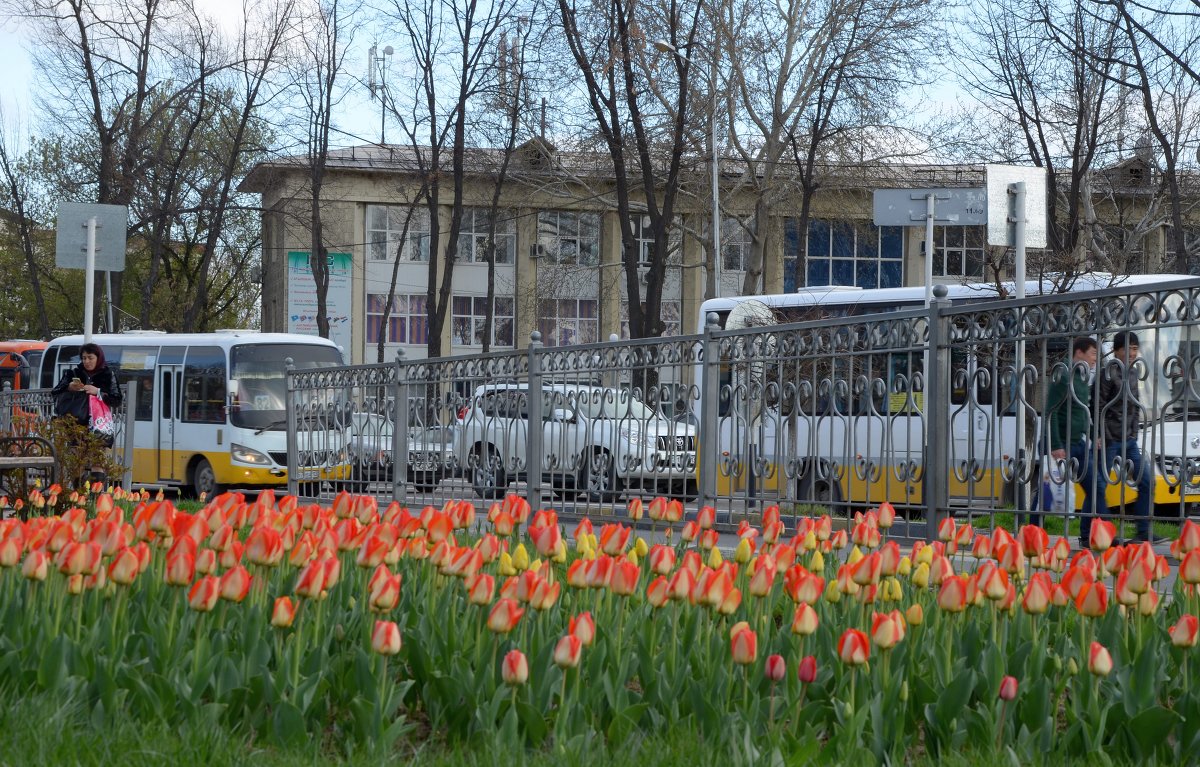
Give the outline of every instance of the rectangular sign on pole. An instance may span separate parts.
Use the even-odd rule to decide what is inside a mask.
[[[57,218],[56,241],[56,267],[71,269],[85,269],[87,260],[88,222],[96,218],[94,268],[103,271],[124,271],[125,264],[128,217],[127,207],[122,205],[75,203],[59,203]]]
[[[987,204],[986,193],[983,188],[953,188],[923,189],[875,189],[873,197],[873,223],[877,226],[910,226],[917,222],[924,222],[927,216],[927,198],[930,193],[934,193],[936,202],[936,221],[941,225],[959,226],[982,225],[987,222]]]
[[[1047,247],[1047,173],[1044,168],[993,164],[987,164],[986,169],[987,197],[987,244],[996,246],[1013,248],[1016,244],[1015,229],[1015,218],[1022,217],[1025,223],[1025,247],[1042,248]],[[1010,211],[1013,196],[1009,192],[1009,186],[1024,182],[1024,211]]]

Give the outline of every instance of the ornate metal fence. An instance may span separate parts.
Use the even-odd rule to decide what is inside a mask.
[[[595,515],[622,514],[629,498],[665,495],[682,500],[688,510],[712,504],[723,522],[752,518],[766,505],[778,503],[785,515],[823,506],[841,517],[888,502],[896,509],[900,534],[925,535],[947,514],[985,525],[1015,525],[1028,513],[1065,518],[1078,516],[1084,488],[1064,502],[1062,488],[1093,482],[1092,499],[1107,497],[1107,515],[1134,523],[1125,536],[1146,532],[1135,524],[1147,511],[1179,521],[1200,499],[1200,329],[1200,280],[1165,288],[1125,288],[1015,300],[949,302],[943,289],[929,308],[737,330],[710,327],[702,335],[545,348],[536,333],[525,350],[288,374],[291,489],[327,496],[341,489],[382,494],[413,506],[474,497],[482,506],[510,491],[525,495],[532,505]],[[344,434],[346,468],[339,482],[304,474],[305,466],[328,464],[331,432]],[[1071,361],[1074,339],[1091,337],[1100,345],[1096,375]],[[1111,350],[1120,332],[1139,341],[1139,360]],[[1140,507],[1132,500],[1139,481],[1150,490]]]

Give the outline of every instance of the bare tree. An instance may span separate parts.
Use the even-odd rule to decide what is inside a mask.
[[[467,173],[468,128],[471,124],[474,99],[480,96],[495,73],[494,46],[504,26],[513,20],[513,0],[452,2],[448,0],[392,0],[386,16],[397,24],[404,40],[401,48],[412,59],[404,69],[410,73],[392,92],[404,95],[385,99],[386,108],[399,124],[417,168],[422,200],[430,218],[427,282],[427,309],[429,316],[427,352],[430,357],[442,356],[442,335],[452,300],[453,280],[464,211],[464,184]],[[449,222],[444,231],[440,223],[443,205],[449,209]]]
[[[42,290],[39,267],[37,263],[33,235],[35,223],[32,219],[28,207],[29,192],[27,179],[20,171],[9,147],[9,129],[5,121],[3,111],[0,109],[0,182],[3,187],[0,191],[0,206],[6,207],[12,215],[20,250],[24,260],[37,312],[37,324],[42,338],[49,339],[51,334],[46,304]]]
[[[755,208],[747,224],[752,240],[741,293],[748,295],[760,291],[770,222],[781,199],[792,194],[797,184],[802,194],[802,220],[807,223],[808,208],[820,182],[814,173],[830,142],[839,134],[857,127],[859,140],[865,140],[866,120],[878,122],[883,107],[892,105],[898,85],[915,82],[917,69],[928,50],[922,40],[931,31],[935,0],[799,0],[766,5],[750,0],[718,0],[722,54],[727,58],[726,90],[729,142],[743,169],[737,186],[752,191]]]
[[[661,307],[667,260],[687,148],[691,145],[689,126],[691,81],[695,66],[691,57],[703,8],[700,2],[669,0],[659,5],[639,4],[630,0],[609,0],[597,3],[578,3],[573,0],[557,0],[567,45],[585,84],[588,103],[598,131],[612,164],[614,194],[622,241],[622,260],[631,336],[650,337],[662,334]],[[639,269],[641,255],[631,224],[635,203],[646,219],[652,247],[644,297]]]

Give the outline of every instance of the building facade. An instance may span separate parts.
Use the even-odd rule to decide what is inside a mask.
[[[626,280],[621,259],[621,237],[607,156],[560,152],[536,139],[520,147],[510,159],[493,218],[493,199],[502,156],[492,149],[467,152],[457,259],[448,292],[449,305],[440,343],[445,354],[472,353],[484,349],[485,336],[494,350],[524,346],[535,329],[551,347],[629,336]],[[327,162],[320,210],[331,273],[327,311],[333,336],[354,363],[425,357],[430,335],[430,285],[439,297],[445,283],[445,264],[430,252],[431,235],[450,231],[451,193],[445,180],[435,214],[420,198],[428,160],[407,147],[373,145],[334,151]],[[872,194],[875,188],[983,187],[984,166],[899,166],[866,175],[832,176],[813,197],[807,227],[800,225],[799,199],[777,198],[766,236],[761,293],[789,292],[807,286],[895,287],[924,284],[924,225],[877,227],[872,224]],[[315,333],[315,292],[308,264],[311,248],[311,199],[307,161],[296,159],[259,164],[242,184],[242,189],[263,195],[262,330]],[[711,204],[698,173],[695,194],[680,195],[682,206],[668,252],[661,317],[664,335],[696,332],[709,274]],[[751,252],[751,234],[743,223],[754,210],[754,198],[732,173],[724,179],[719,295],[741,294]],[[934,228],[933,273],[942,282],[994,279],[983,226],[938,226]],[[647,267],[653,242],[644,230],[649,221],[636,214],[632,222],[642,264]],[[486,251],[494,222],[496,250],[494,269],[489,268]],[[487,323],[489,283],[494,289],[494,309]]]

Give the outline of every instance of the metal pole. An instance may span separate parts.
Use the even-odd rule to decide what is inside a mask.
[[[935,250],[933,240],[936,205],[935,194],[932,190],[925,195],[926,203],[925,228],[925,261],[924,265],[925,293],[925,307],[927,311],[931,308],[933,300],[933,263]],[[927,407],[929,403],[929,394],[932,384],[930,377],[931,368],[932,338],[932,326],[930,332],[930,344],[926,346],[923,358],[922,374],[924,379],[924,399]],[[926,407],[926,417],[929,418],[933,412]]]
[[[719,193],[719,166],[717,136],[716,79],[716,59],[714,55],[712,67],[712,80],[710,84],[710,97],[712,101],[710,120],[711,162],[712,170],[712,216],[714,265],[713,267],[714,283],[713,297],[720,297],[722,277],[721,232]]]
[[[1014,499],[1018,506],[1018,511],[1026,511],[1029,504],[1020,489],[1026,486],[1025,478],[1027,471],[1024,463],[1028,458],[1026,447],[1025,378],[1024,373],[1026,347],[1022,328],[1024,322],[1018,322],[1018,338],[1015,350],[1015,400],[1013,410],[1016,418],[1015,435],[1017,460],[1014,473],[1014,488],[1018,489]],[[1026,296],[1026,190],[1024,181],[1008,185],[1008,192],[1013,198],[1013,213],[1011,220],[1014,224],[1014,262],[1015,296],[1018,302],[1017,315],[1020,319],[1024,308],[1022,301]]]
[[[926,378],[925,411],[926,439],[923,470],[924,478],[923,498],[926,514],[926,538],[934,541],[940,520],[949,512],[948,479],[951,410],[949,406],[950,356],[947,320],[940,316],[940,311],[950,307],[946,286],[939,286],[928,313],[929,333],[926,353],[929,359]]]
[[[411,463],[410,446],[408,439],[408,415],[411,398],[406,368],[403,363],[404,353],[402,349],[397,351],[395,363],[396,367],[396,381],[393,392],[393,399],[391,411],[391,419],[393,426],[392,451],[392,500],[399,501],[407,496],[408,470]]]
[[[137,381],[129,381],[126,385],[124,404],[125,404],[125,417],[122,456],[122,464],[124,468],[122,483],[123,490],[127,491],[131,490],[135,443],[136,409],[138,386]]]
[[[299,420],[297,416],[298,397],[294,387],[294,382],[291,374],[294,370],[294,359],[288,356],[285,360],[285,396],[287,427],[287,494],[294,496],[299,496],[299,465],[298,436]]]
[[[543,451],[543,426],[545,419],[543,408],[544,395],[541,369],[542,359],[542,337],[539,331],[532,331],[528,351],[528,417],[526,421],[528,428],[526,440],[526,479],[527,485],[526,498],[532,509],[540,508],[542,489]]]
[[[90,343],[92,339],[93,329],[95,257],[97,217],[90,217],[86,225],[87,235],[85,273],[84,339],[84,343]]]
[[[114,318],[112,298],[112,290],[111,271],[105,271],[106,291],[106,332],[112,333],[116,332],[114,324]]]
[[[716,313],[708,313],[703,340],[703,351],[701,372],[700,425],[699,435],[703,445],[697,444],[697,453],[699,457],[699,475],[698,480],[701,505],[717,505],[717,487],[716,483],[718,467],[717,457],[721,447],[721,438],[719,433],[720,369],[719,343],[713,336],[720,329]]]

